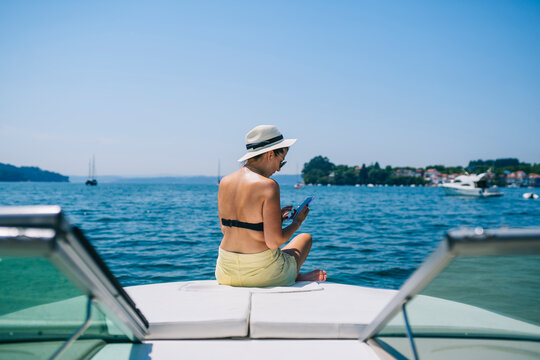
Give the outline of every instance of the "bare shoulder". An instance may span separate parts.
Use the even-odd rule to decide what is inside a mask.
[[[236,171],[232,173],[223,177],[220,181],[219,186],[220,184],[220,188],[224,186],[226,187],[232,183],[234,183],[238,182],[239,172],[240,171]]]
[[[243,168],[224,177],[221,181],[219,187],[220,192],[227,192],[231,191],[234,192],[239,191],[246,192],[267,198],[275,196],[279,196],[279,185],[274,180],[249,171],[247,173]]]
[[[269,198],[277,196],[279,197],[279,195],[280,191],[279,186],[275,180],[267,178],[263,178],[258,184],[259,190],[263,193],[265,197]]]
[[[220,179],[219,183],[220,187],[224,187],[223,186],[228,184],[229,182],[230,184],[232,174],[228,174],[230,175],[225,176],[221,179]]]

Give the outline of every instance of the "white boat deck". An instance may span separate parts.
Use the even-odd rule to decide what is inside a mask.
[[[98,351],[93,359],[215,359],[218,353],[220,359],[265,359],[290,358],[329,359],[337,356],[341,359],[380,359],[373,348],[358,340],[359,334],[376,316],[395,294],[396,290],[386,290],[332,283],[300,282],[291,287],[257,288],[238,288],[218,285],[216,281],[202,281],[180,282],[127,287],[126,290],[150,323],[148,339],[140,344],[109,344]]]
[[[348,359],[386,359],[388,354],[381,351],[376,344],[369,344],[357,340],[361,333],[394,297],[398,291],[332,283],[300,282],[291,287],[259,288],[237,288],[217,285],[216,281],[194,281],[127,287],[127,291],[150,323],[148,338],[140,344],[110,344],[102,348],[93,359],[174,359],[178,358],[199,359],[215,359],[218,353],[220,359],[262,359],[291,358],[327,359],[331,358]],[[537,332],[536,326],[468,305],[420,295],[410,308],[421,307],[424,311],[415,319],[416,329],[436,329],[442,321],[452,331],[454,325],[482,331]],[[501,346],[516,352],[520,345],[503,343],[467,343],[456,343],[449,347],[447,343],[438,341],[429,344],[422,350],[428,358],[448,359],[467,355],[471,346],[493,347],[494,359],[504,359],[506,354],[496,347]],[[403,328],[402,318],[396,318],[390,322],[389,327]],[[532,353],[537,354],[537,347],[528,344]],[[403,339],[403,352],[408,350],[408,343]]]

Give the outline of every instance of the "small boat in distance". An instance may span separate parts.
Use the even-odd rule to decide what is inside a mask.
[[[531,192],[529,193],[525,193],[522,195],[524,199],[538,199],[539,197],[539,195]]]
[[[294,186],[295,189],[302,189],[305,185],[305,184],[302,178],[301,180],[300,174],[298,170],[298,165],[297,163],[296,170],[297,176],[297,180]]]
[[[87,181],[84,183],[87,185],[96,186],[98,183],[95,176],[95,156],[93,156],[92,160],[89,161],[89,175]]]
[[[490,188],[488,185],[487,173],[483,173],[479,175],[461,175],[450,182],[442,184],[443,189],[447,195],[475,196],[476,197],[494,197],[501,196],[504,194],[498,191],[496,186]]]

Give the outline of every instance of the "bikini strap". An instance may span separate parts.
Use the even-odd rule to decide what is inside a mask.
[[[237,220],[221,219],[221,223],[225,226],[232,227],[244,228],[256,231],[263,231],[264,229],[263,222],[259,223],[252,223],[242,222]]]

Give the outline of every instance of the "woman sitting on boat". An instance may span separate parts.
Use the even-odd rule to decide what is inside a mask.
[[[301,233],[289,241],[293,234],[299,229],[309,212],[308,206],[296,216],[291,224],[283,228],[282,223],[291,210],[291,205],[280,210],[280,192],[279,185],[269,177],[284,166],[289,147],[295,143],[297,139],[285,139],[274,125],[260,125],[251,130],[246,136],[247,153],[237,161],[247,163],[237,171],[223,178],[220,182],[218,196],[218,209],[223,237],[219,250],[215,273],[219,284],[250,287],[283,286],[293,285],[296,281],[325,281],[327,276],[325,271],[317,270],[302,274],[298,272],[306,259],[312,244],[311,234]],[[280,249],[288,240],[287,245]]]

